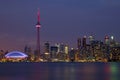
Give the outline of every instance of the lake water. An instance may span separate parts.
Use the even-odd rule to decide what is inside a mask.
[[[47,63],[0,63],[0,80],[120,80],[120,63],[114,63],[116,62],[108,63],[75,63],[77,62],[73,63],[49,63],[45,62]]]

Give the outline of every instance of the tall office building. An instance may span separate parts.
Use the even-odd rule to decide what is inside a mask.
[[[109,45],[110,41],[109,40],[109,36],[107,34],[105,37],[105,44]]]
[[[85,47],[86,47],[86,38],[88,37],[84,36],[82,40],[82,46]]]
[[[44,50],[45,53],[50,53],[50,46],[49,42],[46,42],[44,45],[45,52]]]
[[[57,46],[51,46],[50,49],[51,52],[50,53],[52,59],[57,58],[58,48]]]
[[[55,45],[58,49],[57,51],[59,54],[60,50],[60,45],[61,44],[57,43]]]
[[[69,49],[68,45],[65,45],[65,54],[68,54],[69,50]]]
[[[92,36],[87,37],[89,38],[90,45],[92,42],[93,40],[94,42],[94,37]]]
[[[33,55],[32,54],[32,52],[31,47],[29,47],[26,45],[24,49],[24,52],[29,56]]]
[[[75,62],[75,51],[72,47],[69,53],[69,60],[73,62],[74,60]]]
[[[78,38],[77,41],[77,47],[80,52],[81,44],[81,38]]]
[[[60,51],[61,53],[65,53],[65,46],[62,42],[60,45]]]
[[[58,43],[54,45],[57,47],[58,47],[58,51],[56,52],[61,53],[65,53],[65,47],[66,47],[68,46],[62,43],[60,44]]]

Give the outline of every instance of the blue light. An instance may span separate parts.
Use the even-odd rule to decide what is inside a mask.
[[[25,58],[29,56],[27,55],[26,54],[19,51],[13,51],[8,53],[4,56],[7,58]]]

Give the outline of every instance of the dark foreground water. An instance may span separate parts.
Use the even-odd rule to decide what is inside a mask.
[[[120,80],[120,63],[0,63],[0,80]]]

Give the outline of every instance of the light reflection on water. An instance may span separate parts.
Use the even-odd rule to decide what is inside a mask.
[[[120,73],[119,66],[120,68],[120,63],[0,63],[0,80],[118,80],[120,79],[119,77]]]

